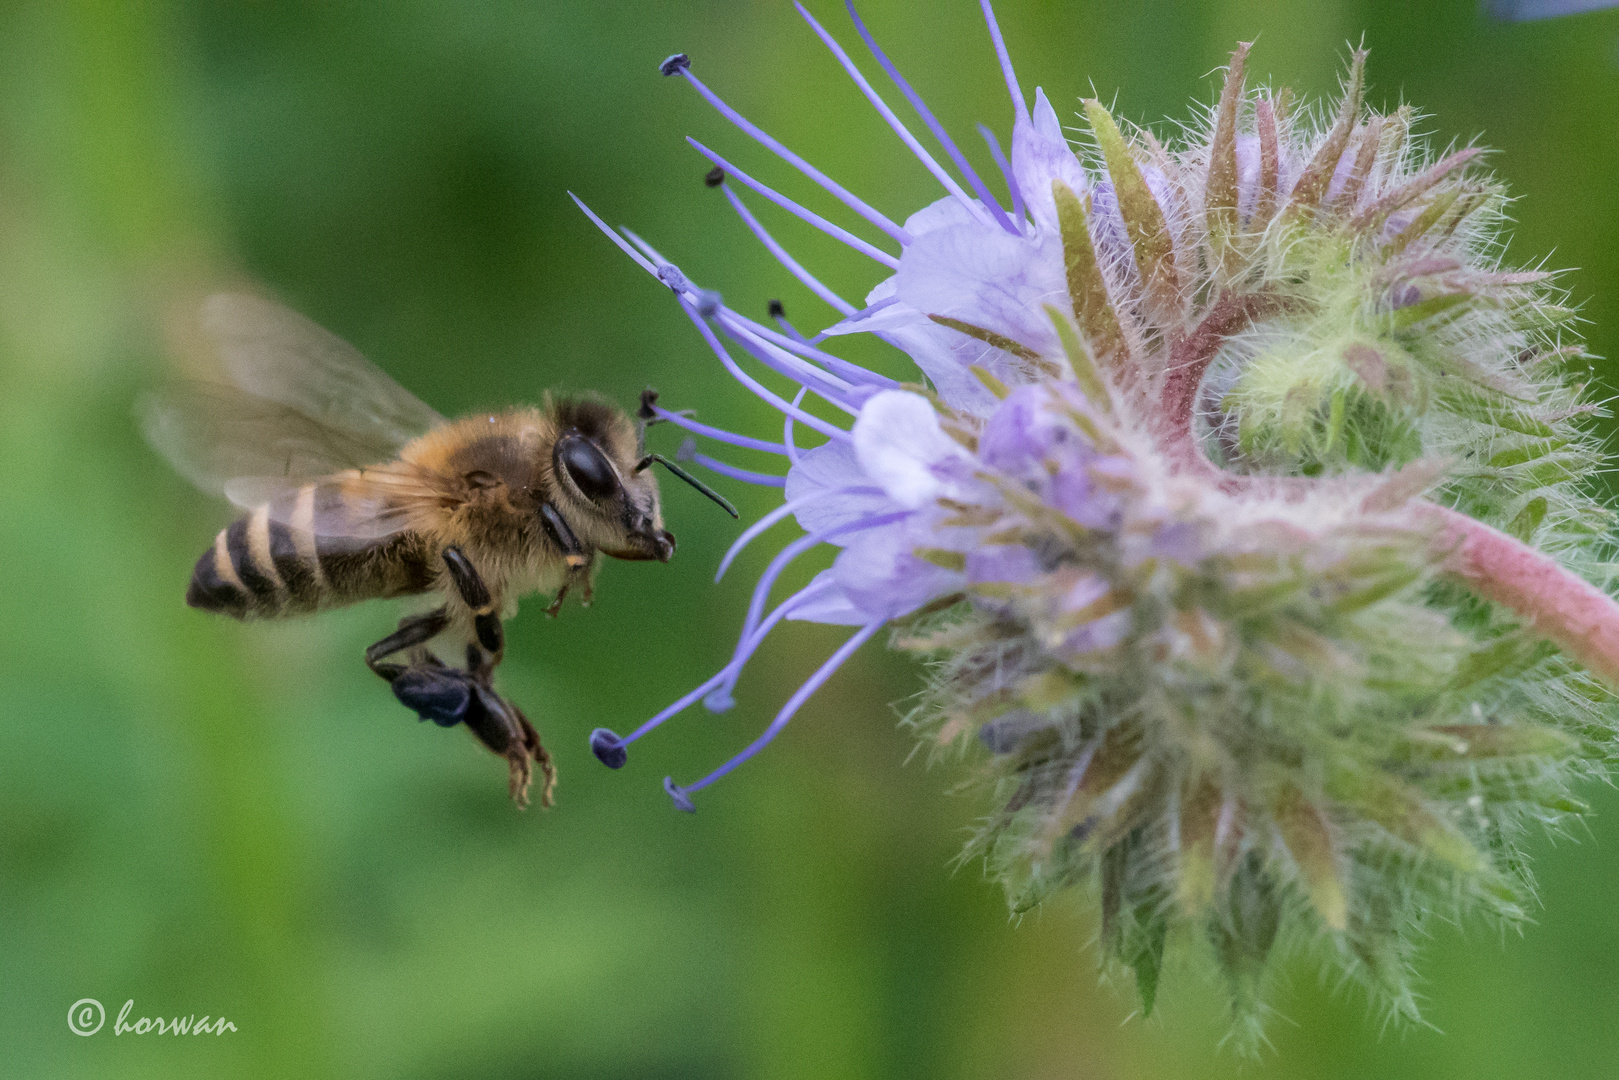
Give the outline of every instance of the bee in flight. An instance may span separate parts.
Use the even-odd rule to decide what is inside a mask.
[[[226,383],[180,383],[146,398],[140,408],[147,438],[184,475],[206,491],[222,493],[245,512],[197,560],[185,598],[189,606],[242,619],[286,617],[377,598],[437,594],[440,605],[402,619],[396,631],[366,649],[365,661],[420,718],[448,727],[463,722],[486,747],[509,762],[511,795],[523,807],[535,764],[543,774],[542,805],[549,805],[556,771],[522,710],[493,690],[492,676],[504,653],[503,622],[527,593],[553,591],[552,616],[575,586],[588,604],[597,553],[624,560],[669,560],[676,541],[662,524],[658,487],[648,466],[658,462],[736,516],[730,503],[661,455],[644,453],[644,430],[656,393],[644,393],[638,420],[596,397],[547,397],[541,408],[521,407],[445,420],[340,339],[282,306],[248,295],[215,295],[203,304],[201,325],[217,351]],[[426,647],[436,639],[451,642],[448,664]]]

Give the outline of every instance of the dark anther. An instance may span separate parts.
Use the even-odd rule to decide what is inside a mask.
[[[659,66],[659,73],[664,76],[671,76],[688,69],[690,65],[689,55],[682,53],[677,53],[665,59]]]
[[[658,392],[650,386],[641,392],[640,405],[636,415],[648,424],[660,422],[654,408],[658,399]]]
[[[705,319],[712,318],[717,313],[722,301],[722,297],[718,292],[711,290],[701,290],[698,295],[696,306],[698,314]]]
[[[706,186],[710,188],[716,188],[722,185],[726,178],[726,174],[723,168],[719,166],[714,166],[705,176],[704,181]]]
[[[665,776],[664,781],[664,788],[673,801],[677,809],[690,813],[695,813],[695,807],[687,793],[673,782],[671,777]]]
[[[782,301],[778,299],[771,299],[768,304],[768,314],[773,318],[778,319],[785,318],[785,310]]]
[[[613,769],[620,769],[627,762],[627,748],[617,734],[606,728],[598,728],[592,731],[590,738],[590,746],[593,753],[603,764]]]

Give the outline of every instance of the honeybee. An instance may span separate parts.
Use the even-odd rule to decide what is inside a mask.
[[[534,766],[543,774],[541,805],[551,805],[556,769],[521,709],[494,691],[491,678],[504,653],[503,620],[515,613],[517,599],[537,591],[554,592],[550,615],[576,586],[588,605],[598,553],[618,559],[669,561],[676,539],[662,524],[658,485],[648,466],[658,462],[736,516],[729,502],[661,455],[644,453],[644,430],[657,395],[644,392],[637,418],[595,396],[546,397],[544,404],[444,419],[340,339],[284,307],[249,295],[215,295],[203,304],[200,327],[216,348],[226,382],[178,384],[144,398],[139,409],[148,439],[181,473],[206,491],[222,493],[246,513],[219,534],[195,564],[185,598],[189,606],[246,620],[297,615],[377,598],[438,594],[440,605],[403,618],[394,632],[366,649],[365,662],[419,718],[447,727],[464,723],[488,749],[508,760],[511,798],[524,807]],[[437,638],[461,648],[447,664],[426,647]]]

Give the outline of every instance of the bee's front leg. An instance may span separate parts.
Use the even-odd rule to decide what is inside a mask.
[[[576,564],[570,561],[567,577],[562,582],[550,605],[544,611],[548,617],[556,617],[575,582],[580,583],[583,591],[582,606],[589,607],[593,599],[592,573],[594,565],[594,554],[579,556],[582,561]]]

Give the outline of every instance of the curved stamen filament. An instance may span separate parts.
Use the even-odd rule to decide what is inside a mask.
[[[991,0],[980,0],[982,12],[996,52],[1010,96],[1016,109],[1018,121],[1026,123],[1031,121],[1030,112],[1021,91],[1004,39],[993,11]]]
[[[1016,234],[1020,232],[991,193],[982,179],[971,166],[958,146],[912,86],[901,74],[884,51],[880,48],[857,12],[852,0],[846,0],[846,9],[858,32],[876,60],[904,95],[973,188],[982,204],[1006,231]]]
[[[787,502],[763,516],[738,537],[724,555],[715,576],[716,583],[722,578],[735,558],[758,536],[786,517],[805,507],[815,504],[833,496],[854,495],[883,495],[882,489],[872,486],[848,486],[821,490]]]
[[[869,205],[741,115],[727,104],[692,73],[689,67],[682,67],[679,72],[719,112],[744,132],[791,165],[869,222],[903,245],[911,243],[913,238],[899,225]]]
[[[698,312],[694,303],[680,295],[679,300],[682,308],[700,332],[711,349],[730,373],[747,388],[771,406],[835,440],[848,442],[852,438],[848,432],[803,410],[779,397],[744,372],[732,357],[704,318]]]
[[[723,185],[722,189],[729,203],[756,237],[777,260],[804,285],[819,297],[842,314],[849,315],[857,309],[839,296],[797,262],[764,227],[728,185]]]
[[[728,177],[734,178],[784,209],[857,251],[892,269],[898,269],[899,261],[897,257],[890,255],[760,182],[738,169],[728,161],[696,140],[688,137],[688,141],[698,152],[725,171]]]
[[[767,474],[741,468],[724,462],[695,450],[695,440],[688,439],[677,452],[676,457],[677,461],[690,461],[714,472],[742,482],[761,486],[785,488],[786,477],[781,475]]]
[[[737,314],[734,309],[722,308],[722,326],[726,319],[747,327],[751,334],[787,351],[824,366],[848,386],[855,384],[897,388],[900,383],[819,349],[806,341],[796,340]]]
[[[781,455],[789,455],[788,447],[782,444],[736,434],[695,421],[679,413],[654,405],[652,409],[658,421],[666,421],[695,434],[740,447]]]
[[[789,414],[784,417],[783,426],[783,432],[784,444],[791,468],[797,466],[800,459],[794,439],[793,424],[793,416]],[[807,389],[802,387],[795,396],[793,402],[795,407],[800,405]]]
[[[613,748],[621,751],[726,683],[728,677],[742,666],[779,622],[804,602],[832,588],[831,582],[812,582],[809,586],[783,601],[764,621],[743,649],[739,649],[728,663],[707,680],[641,724],[627,736],[620,738],[605,729],[598,729],[599,733],[607,735]]]
[[[1013,204],[1013,218],[1020,223],[1025,220],[1025,201],[1014,169],[1002,150],[998,137],[988,126],[980,124],[978,128],[1007,184]]]
[[[870,103],[929,172],[976,218],[986,225],[996,224],[984,207],[976,203],[927,151],[874,89],[843,48],[810,14],[799,0],[794,0],[794,6],[831,52]],[[908,236],[902,243],[910,243]]]
[[[757,754],[775,738],[807,700],[840,668],[855,651],[885,625],[885,620],[877,620],[863,626],[837,649],[820,668],[796,690],[763,733],[739,753],[705,777],[690,785],[676,786],[666,778],[666,788],[682,809],[690,809],[689,795],[709,786]]]

